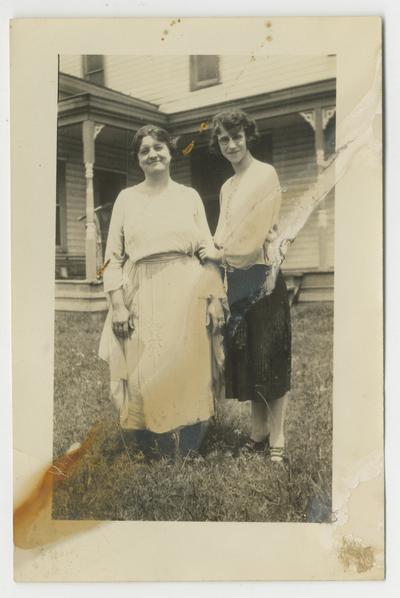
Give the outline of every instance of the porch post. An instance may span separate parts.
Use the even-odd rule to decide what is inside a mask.
[[[83,123],[83,152],[85,169],[86,189],[86,228],[85,251],[85,279],[91,282],[96,281],[96,256],[97,234],[95,222],[94,203],[93,174],[93,170],[95,159],[95,126],[93,121],[86,119]]]
[[[321,270],[326,270],[328,266],[328,240],[327,236],[328,226],[328,213],[326,207],[326,202],[324,198],[319,205],[317,210],[318,222],[318,237],[319,259],[318,268]],[[315,146],[318,177],[320,174],[325,161],[324,152],[324,137],[323,116],[321,107],[317,107],[315,110]]]

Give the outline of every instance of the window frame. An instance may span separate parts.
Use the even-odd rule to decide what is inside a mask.
[[[217,55],[205,54],[200,55],[190,55],[190,91],[194,91],[210,87],[217,85],[221,83],[220,64],[220,57]],[[199,67],[198,63],[198,59],[205,56],[213,56],[216,58],[217,66],[217,76],[212,78],[199,81],[198,75]]]
[[[100,68],[89,70],[88,67],[88,57],[93,56],[94,55],[82,55],[82,70],[83,78],[90,83],[97,85],[101,85],[101,86],[105,87],[106,80],[105,75],[105,60],[104,55],[95,55],[101,57],[102,63],[102,67]],[[102,83],[98,83],[91,80],[90,76],[98,73],[102,73]]]

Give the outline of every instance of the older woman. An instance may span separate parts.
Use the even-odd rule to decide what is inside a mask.
[[[204,245],[211,250],[213,244],[201,199],[195,190],[175,182],[170,177],[170,163],[174,148],[167,132],[159,127],[148,125],[138,130],[133,143],[133,151],[144,174],[144,182],[121,191],[114,205],[109,231],[105,257],[104,288],[110,299],[110,308],[101,339],[100,354],[110,365],[112,395],[118,407],[121,427],[132,430],[147,430],[159,434],[208,420],[214,411],[214,396],[223,359],[219,347],[219,330],[224,320],[222,305],[224,291],[216,265],[203,265],[197,256],[198,248]]]
[[[271,460],[281,462],[285,456],[284,419],[290,385],[291,367],[291,333],[289,303],[286,286],[281,271],[275,272],[268,260],[269,241],[278,220],[281,197],[279,181],[275,169],[270,165],[254,158],[249,148],[256,135],[256,124],[242,110],[232,110],[219,113],[213,118],[212,147],[231,163],[235,174],[222,185],[220,197],[220,217],[214,238],[215,246],[210,252],[209,246],[200,249],[200,257],[221,263],[225,268],[231,314],[226,336],[226,396],[252,402],[252,424],[249,448],[263,451],[269,439]]]

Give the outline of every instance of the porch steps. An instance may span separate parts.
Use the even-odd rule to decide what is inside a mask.
[[[91,282],[84,280],[63,280],[56,280],[55,293],[55,305],[56,311],[101,312],[108,309],[107,300],[103,290],[102,282]],[[283,272],[288,289],[291,304],[295,302],[318,302],[333,301],[334,275],[333,271],[297,271],[287,270]]]

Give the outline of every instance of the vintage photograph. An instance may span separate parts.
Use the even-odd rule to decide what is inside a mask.
[[[385,578],[383,379],[383,316],[382,23],[379,17],[274,17],[208,18],[162,17],[101,19],[16,19],[11,26],[13,429],[15,579],[19,581],[376,580]]]
[[[53,485],[52,516],[55,520],[282,522],[330,523],[332,519],[332,437],[335,187],[316,192],[336,153],[336,55],[160,54],[151,55],[59,54],[58,84],[56,208],[53,458],[77,456],[72,475]]]

